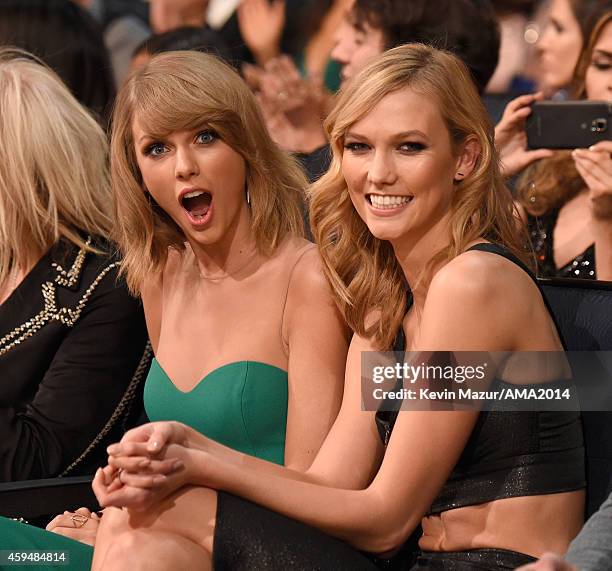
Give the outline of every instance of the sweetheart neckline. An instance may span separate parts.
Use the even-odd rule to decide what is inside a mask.
[[[252,360],[241,360],[229,362],[221,365],[210,371],[205,375],[188,391],[184,391],[179,388],[168,374],[156,357],[153,357],[152,361],[156,363],[159,369],[170,383],[174,390],[183,395],[187,395],[192,393],[202,385],[206,379],[216,372],[224,368],[244,363],[262,365],[275,369],[288,376],[288,372],[281,368],[271,364],[260,361]]]

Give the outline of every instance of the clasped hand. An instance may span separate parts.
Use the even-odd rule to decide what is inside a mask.
[[[190,452],[187,427],[177,422],[158,422],[144,425],[128,431],[119,443],[111,445],[107,450],[109,457],[107,466],[98,470],[95,475],[92,487],[101,506],[124,507],[140,511],[147,509],[186,484],[190,482]]]

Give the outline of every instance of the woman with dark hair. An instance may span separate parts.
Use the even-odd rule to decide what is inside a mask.
[[[499,35],[495,13],[489,0],[419,0],[408,2],[401,0],[356,0],[342,29],[337,32],[337,43],[331,56],[343,65],[342,75],[344,79],[352,77],[374,56],[381,54],[384,50],[408,43],[420,42],[451,51],[461,58],[468,67],[480,93],[482,93],[494,71],[498,61]]]
[[[560,339],[534,277],[520,260],[524,241],[517,231],[513,201],[499,173],[492,127],[466,67],[453,55],[419,44],[392,49],[363,69],[342,92],[326,123],[334,155],[330,169],[311,189],[311,221],[337,305],[355,333],[348,355],[341,412],[310,469],[305,473],[276,466],[225,448],[179,423],[154,423],[135,429],[110,449],[109,466],[97,473],[93,486],[102,505],[115,506],[104,515],[97,540],[92,569],[128,569],[153,559],[157,569],[184,568],[215,569],[375,569],[374,554],[383,557],[399,548],[421,522],[423,531],[418,569],[511,569],[551,549],[563,551],[581,527],[584,505],[584,462],[579,413],[521,411],[518,403],[494,402],[488,411],[462,409],[404,410],[392,416],[362,409],[362,359],[368,351],[505,351],[497,379],[487,378],[497,387],[521,386],[527,378],[514,367],[524,356],[507,354],[513,351],[561,351]],[[565,370],[560,362],[532,378],[537,387],[556,385]],[[180,469],[160,479],[158,467],[179,460]]]
[[[548,8],[547,23],[539,40],[537,46],[540,58],[540,87],[548,97],[556,92],[569,89],[580,54],[585,49],[595,25],[599,18],[610,8],[610,3],[605,0],[552,0]]]
[[[105,124],[111,109],[115,94],[114,80],[111,65],[101,32],[96,21],[82,8],[70,0],[0,0],[0,45],[11,45],[21,48],[38,56],[58,74],[79,101],[88,108]]]
[[[518,186],[518,196],[525,211],[530,215],[529,222],[533,242],[542,275],[612,280],[612,211],[611,204],[612,174],[611,143],[603,142],[589,149],[581,149],[571,152],[558,152],[552,157],[535,164],[523,174]],[[574,97],[579,99],[612,101],[612,67],[609,22],[612,17],[612,3],[603,3],[607,8],[596,24],[580,57],[574,77]]]
[[[517,197],[526,215],[540,275],[579,278],[612,280],[612,209],[610,204],[612,184],[612,143],[602,142],[588,149],[577,149],[573,151],[544,151],[546,157],[532,165],[523,172],[517,184]],[[601,16],[581,54],[575,73],[573,92],[576,99],[612,101],[612,52],[607,25],[612,17],[612,3],[607,2],[608,10]],[[527,117],[529,95],[515,101],[514,117]],[[524,129],[521,123],[517,128]]]

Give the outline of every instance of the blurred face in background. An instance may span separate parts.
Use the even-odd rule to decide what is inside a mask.
[[[342,66],[341,76],[343,81],[351,78],[357,73],[373,58],[385,51],[385,44],[382,29],[372,27],[368,22],[356,22],[353,16],[349,13],[336,33],[336,44],[331,53],[331,58],[339,62]]]
[[[591,100],[612,100],[612,22],[609,22],[603,29],[594,47],[590,62],[586,72],[585,83],[587,98]]]
[[[540,57],[541,88],[546,92],[551,93],[569,85],[582,48],[583,40],[579,24],[575,17],[569,0],[551,0],[547,23],[537,45]]]

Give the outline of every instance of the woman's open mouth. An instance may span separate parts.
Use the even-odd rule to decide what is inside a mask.
[[[212,196],[209,192],[201,190],[195,190],[186,193],[181,196],[180,201],[181,205],[186,212],[191,222],[198,225],[206,223],[209,219],[212,208]]]

